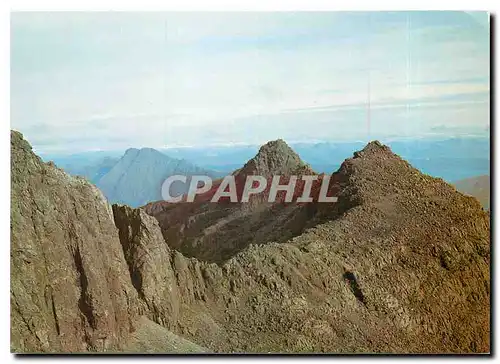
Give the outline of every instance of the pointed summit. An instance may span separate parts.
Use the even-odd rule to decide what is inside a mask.
[[[153,201],[162,201],[161,186],[164,180],[169,176],[181,174],[188,176],[201,174],[206,175],[213,175],[211,171],[203,169],[193,164],[174,158],[168,156],[152,148],[129,148],[116,164],[103,176],[97,181],[97,185],[111,202],[125,204],[135,207],[141,206]],[[184,184],[178,184],[172,189],[172,194],[177,195],[186,192],[187,188]]]
[[[354,152],[354,158],[358,158],[367,155],[380,153],[384,153],[393,154],[393,153],[389,147],[383,144],[377,140],[369,142],[361,151]]]
[[[259,175],[267,177],[274,175],[281,175],[302,174],[306,173],[310,174],[314,174],[310,166],[303,162],[297,153],[282,139],[272,140],[262,146],[256,156],[247,162],[244,167],[236,172],[237,175]]]
[[[261,147],[258,154],[265,153],[269,151],[274,151],[278,152],[281,151],[285,153],[294,153],[294,152],[283,139],[276,139],[278,140],[274,140],[270,141],[263,145]]]
[[[139,149],[135,148],[129,148],[125,151],[125,155],[132,155],[136,156],[139,151]]]

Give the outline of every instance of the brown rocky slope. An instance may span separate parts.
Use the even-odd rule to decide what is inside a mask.
[[[27,175],[13,182],[12,272],[11,297],[22,296],[20,314],[12,304],[13,346],[29,351],[38,350],[42,329],[52,339],[43,350],[61,350],[63,337],[69,337],[55,324],[49,304],[43,303],[47,272],[58,269],[70,273],[54,276],[54,281],[62,280],[67,286],[52,285],[52,291],[65,298],[56,314],[66,307],[80,319],[68,340],[79,344],[77,349],[67,343],[66,350],[101,349],[100,342],[87,339],[101,328],[115,338],[108,346],[116,350],[127,350],[132,339],[126,333],[135,317],[141,315],[148,322],[154,321],[176,334],[216,352],[395,352],[400,353],[489,352],[489,267],[490,261],[489,218],[475,199],[462,195],[444,181],[421,174],[381,144],[373,142],[342,164],[335,176],[339,189],[339,203],[320,205],[309,217],[309,227],[287,240],[273,241],[273,235],[262,235],[264,240],[250,244],[217,264],[185,256],[166,242],[157,220],[142,211],[124,206],[112,206],[117,231],[107,217],[103,227],[105,204],[83,196],[81,200],[87,214],[72,215],[74,208],[61,201],[45,200],[54,212],[49,216],[58,221],[65,210],[68,220],[59,225],[65,228],[82,224],[86,230],[60,238],[32,216],[35,207],[27,210],[21,206],[37,200],[33,194],[22,194],[41,182]],[[108,320],[99,319],[97,328],[86,328],[77,308],[84,288],[94,284],[103,286],[89,295],[95,317],[116,317]],[[94,274],[82,285],[78,275],[78,259],[71,260],[72,246],[79,246]],[[58,246],[62,258],[41,260],[40,255],[53,249],[48,242]],[[53,190],[48,196],[66,196],[62,190]],[[13,171],[23,158],[15,157],[13,148]],[[35,248],[37,253],[30,256],[31,262],[25,261],[26,253]],[[108,286],[109,296],[116,298],[108,304],[104,292]],[[111,281],[116,270],[120,280]],[[152,328],[135,332],[158,332]],[[133,348],[147,348],[134,342]],[[115,312],[125,312],[123,320]],[[35,278],[44,284],[31,284]],[[121,294],[131,300],[118,300]],[[34,230],[44,233],[40,239]],[[113,308],[116,315],[106,315]],[[44,167],[54,174],[53,167]],[[25,175],[27,170],[14,172]]]
[[[315,226],[284,243],[265,241],[251,245],[219,265],[203,263],[193,259],[184,262],[176,251],[173,268],[177,273],[187,316],[180,312],[178,330],[191,339],[217,351],[352,352],[489,352],[489,249],[489,218],[475,199],[461,194],[442,180],[423,175],[378,142],[372,142],[343,163],[336,176],[341,187],[338,204],[321,208],[312,218]]]
[[[233,173],[235,180],[236,194],[240,201],[247,176],[256,175],[267,178],[267,187],[262,193],[250,196],[249,203],[231,203],[227,197],[223,198],[217,203],[210,202],[220,183],[216,181],[210,191],[197,197],[193,203],[182,202],[173,204],[165,201],[146,204],[143,209],[158,220],[165,239],[170,246],[186,255],[205,261],[220,263],[252,244],[264,243],[273,240],[283,242],[301,233],[317,210],[318,203],[302,204],[295,202],[302,193],[304,185],[300,178],[297,181],[292,203],[283,203],[285,195],[283,191],[277,194],[276,203],[267,203],[273,176],[279,175],[281,184],[288,183],[290,175],[317,175],[283,140],[279,139],[262,145],[256,156],[248,161],[244,166]],[[313,183],[311,195],[316,202],[323,176],[319,174],[319,180]],[[330,185],[335,186],[334,180]]]

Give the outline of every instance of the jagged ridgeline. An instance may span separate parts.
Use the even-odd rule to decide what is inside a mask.
[[[456,353],[489,351],[490,287],[490,220],[476,199],[461,194],[444,181],[422,174],[381,144],[373,142],[344,162],[333,178],[339,196],[336,204],[272,205],[262,203],[250,208],[233,207],[231,214],[223,214],[214,207],[203,219],[199,210],[206,203],[171,205],[159,202],[140,209],[116,205],[111,207],[98,189],[84,180],[69,176],[51,164],[42,163],[19,132],[11,132],[11,349],[16,352],[325,352]],[[238,173],[289,172],[308,169],[281,140],[267,147]],[[184,224],[184,229],[170,229],[169,225]],[[230,244],[224,244],[223,237],[229,237]]]

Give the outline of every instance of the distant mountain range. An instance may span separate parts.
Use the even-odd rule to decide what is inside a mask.
[[[426,174],[442,178],[451,183],[466,178],[490,174],[490,138],[476,137],[440,139],[429,138],[425,139],[405,139],[389,141],[381,140],[396,153]],[[259,149],[259,145],[232,145],[174,148],[155,148],[160,152],[172,158],[185,160],[200,167],[214,172],[221,176],[227,174],[239,168],[255,155]],[[367,143],[360,141],[351,142],[316,142],[288,143],[295,152],[318,173],[331,173],[337,170],[345,159],[351,156],[354,151],[362,149]],[[100,177],[94,177],[95,172],[102,163],[105,171],[106,163],[102,161],[107,157],[118,161],[126,150],[119,151],[100,151],[69,154],[40,154],[45,161],[51,160],[70,174],[86,176],[91,182],[96,183]]]
[[[442,178],[449,182],[451,182],[470,177],[489,174],[489,163],[490,144],[489,138],[475,137],[468,138],[450,138],[442,140],[434,139],[405,139],[389,141],[382,141],[396,153],[426,174]],[[177,158],[184,158],[191,161],[204,168],[228,173],[240,167],[258,152],[259,146],[255,145],[220,146],[160,149],[167,155]],[[345,159],[351,156],[354,151],[362,149],[367,143],[360,141],[351,142],[316,142],[288,143],[295,152],[318,173],[331,173],[337,170]]]
[[[188,176],[197,175],[208,175],[215,178],[216,173],[199,167],[185,160],[172,158],[152,148],[146,148],[138,149],[132,148],[127,150],[122,158],[103,176],[95,184],[102,190],[104,194],[111,202],[125,204],[135,207],[141,206],[149,202],[162,200],[161,189],[162,184],[166,178],[172,175],[184,175]],[[187,192],[187,184],[178,183],[172,185],[171,194],[174,196]]]
[[[207,175],[215,178],[220,175],[215,172],[195,165],[183,159],[172,158],[152,148],[144,148],[140,149],[129,148],[121,158],[110,156],[100,156],[95,159],[95,154],[89,154],[90,164],[84,163],[86,159],[80,155],[76,155],[63,159],[61,164],[54,162],[71,174],[85,177],[99,188],[111,203],[126,204],[133,207],[138,207],[154,201],[162,200],[161,187],[164,180],[169,176],[178,174],[187,176],[198,175]],[[187,192],[188,185],[174,183],[170,193],[174,196]]]
[[[106,156],[99,160],[94,164],[84,167],[80,173],[76,173],[86,177],[92,182],[96,184],[99,182],[102,177],[103,177],[119,162],[120,158]]]
[[[88,152],[74,153],[59,153],[41,154],[42,159],[45,161],[52,161],[60,168],[71,175],[84,177],[94,184],[116,164],[125,153],[122,151],[86,151]]]
[[[41,155],[45,161],[51,160],[70,174],[83,176],[102,189],[111,202],[126,203],[135,207],[154,201],[161,200],[160,187],[164,177],[180,171],[188,175],[203,174],[218,177],[231,173],[253,157],[259,150],[259,146],[228,146],[173,148],[155,150],[150,148],[130,149],[123,155],[123,151],[105,151],[77,153],[69,155],[53,154]],[[421,139],[395,140],[387,143],[393,151],[408,161],[423,172],[436,177],[440,177],[451,183],[464,179],[482,175],[489,175],[489,156],[490,144],[488,138],[450,138],[445,140]],[[354,151],[362,149],[365,143],[360,141],[346,142],[290,143],[294,151],[316,172],[330,174],[338,170],[343,160],[351,156]],[[139,179],[138,173],[143,174]]]

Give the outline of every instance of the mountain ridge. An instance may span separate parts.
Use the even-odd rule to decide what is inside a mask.
[[[232,173],[238,176],[257,175],[263,176],[267,178],[277,175],[284,174],[290,175],[295,173],[298,174],[302,171],[302,174],[314,173],[307,164],[303,162],[298,154],[282,139],[276,139],[278,140],[269,141],[261,147],[255,157],[251,159],[240,169]]]
[[[68,176],[51,164],[44,164],[32,153],[28,143],[14,132],[11,136],[12,159],[11,230],[11,327],[13,331],[11,346],[17,352],[50,351],[78,352],[125,351],[140,348],[157,351],[183,343],[185,350],[224,352],[445,353],[485,352],[490,350],[489,337],[490,259],[489,216],[474,198],[465,196],[444,181],[423,174],[379,143],[371,144],[344,161],[334,176],[338,188],[338,203],[297,206],[282,204],[263,218],[275,221],[267,231],[251,232],[261,240],[240,247],[217,263],[186,256],[174,246],[157,219],[146,214],[147,210],[115,205],[111,208],[100,191],[84,180]],[[281,240],[271,231],[289,221],[287,213],[301,213],[306,226],[298,232]],[[237,224],[241,233],[250,228],[259,211],[249,211]],[[280,215],[280,207],[288,212]]]
[[[247,305],[239,306],[225,327],[245,328],[251,331],[238,341],[240,350],[267,350],[270,346],[300,350],[327,350],[333,347],[335,352],[379,351],[384,352],[446,352],[489,351],[489,333],[483,329],[489,326],[489,219],[476,200],[461,194],[443,180],[424,175],[379,142],[373,142],[343,162],[336,174],[338,183],[341,187],[337,204],[321,204],[307,215],[310,223],[300,233],[277,242],[271,237],[248,245],[218,264],[223,267],[239,267],[244,278],[235,279],[235,292],[252,292]],[[355,326],[364,336],[355,338],[348,334]],[[266,297],[276,296],[285,301],[270,309],[275,301]],[[250,215],[237,221],[244,226],[254,217]],[[269,322],[281,322],[274,330],[267,326]],[[167,243],[171,243],[171,236],[164,235]],[[249,317],[241,312],[257,312]],[[292,331],[294,339],[287,336]]]

